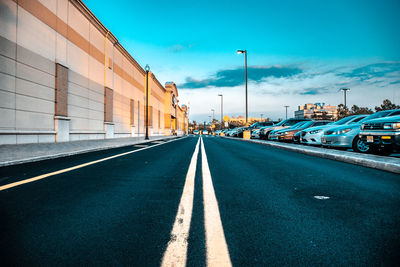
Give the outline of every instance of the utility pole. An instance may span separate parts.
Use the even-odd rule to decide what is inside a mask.
[[[212,109],[211,110],[213,114],[212,119],[212,123],[214,121],[215,117],[215,111],[216,110]]]
[[[223,95],[221,94],[219,94],[217,95],[221,97],[221,124],[223,121]]]
[[[261,118],[261,122],[264,114],[260,114]]]
[[[287,111],[288,107],[291,107],[287,105],[284,106],[286,110],[286,120],[287,118]]]
[[[344,95],[344,108],[346,109],[347,108],[346,97],[347,91],[350,91],[350,88],[344,87],[339,89],[342,91],[343,91]]]
[[[248,98],[247,81],[247,50],[237,50],[237,54],[245,54],[245,100],[246,118],[246,127],[248,123]]]

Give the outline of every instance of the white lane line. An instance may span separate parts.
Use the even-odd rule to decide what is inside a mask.
[[[18,186],[29,183],[33,182],[46,178],[63,173],[67,172],[84,167],[91,165],[108,160],[123,156],[133,153],[137,152],[154,147],[158,146],[163,144],[157,144],[152,146],[151,146],[119,154],[101,159],[89,162],[72,167],[45,174],[37,176],[23,180],[5,185],[1,186],[0,187],[0,191],[1,191]],[[181,139],[174,139],[172,140],[164,143],[164,144],[178,140],[183,140]]]
[[[165,267],[170,266],[185,266],[186,264],[188,240],[189,235],[193,204],[195,175],[199,148],[200,138],[199,138],[194,151],[188,170],[180,202],[171,234],[171,238],[163,257],[161,266]]]
[[[202,167],[203,185],[203,197],[206,239],[207,263],[207,267],[217,267],[232,266],[228,249],[220,216],[218,205],[213,186],[212,179],[204,146],[203,138],[201,138]]]
[[[324,200],[330,199],[330,197],[326,196],[314,196],[315,199]]]

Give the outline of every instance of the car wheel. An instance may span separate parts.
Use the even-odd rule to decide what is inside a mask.
[[[369,152],[370,150],[370,146],[365,143],[357,136],[356,136],[353,141],[352,147],[354,151],[354,152],[365,153]]]

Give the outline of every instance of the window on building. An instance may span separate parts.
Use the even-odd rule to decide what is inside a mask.
[[[159,109],[158,111],[158,127],[160,130],[161,126],[161,113]]]
[[[135,125],[134,120],[134,111],[135,113],[134,105],[134,101],[132,98],[130,101],[130,123],[131,125]]]
[[[149,106],[149,126],[153,126],[153,107],[151,106]]]
[[[138,123],[137,125],[139,128],[140,124],[140,101],[137,101],[137,115]]]

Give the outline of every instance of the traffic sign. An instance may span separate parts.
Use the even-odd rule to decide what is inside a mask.
[[[227,122],[231,119],[226,115],[223,117],[223,119],[226,123]]]

